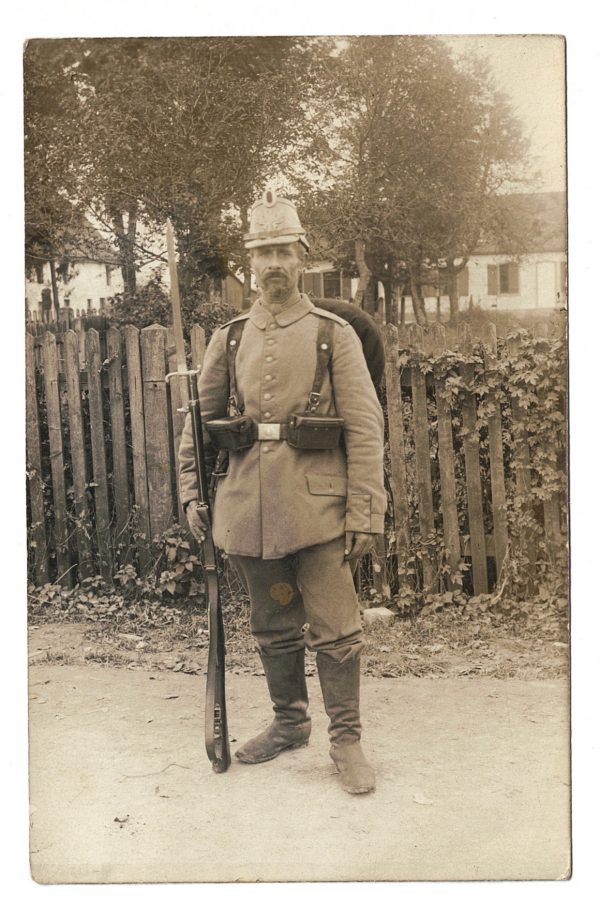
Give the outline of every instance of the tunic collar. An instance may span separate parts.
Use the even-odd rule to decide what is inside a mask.
[[[289,300],[287,305],[274,318],[272,315],[262,303],[260,299],[256,300],[251,309],[250,314],[250,318],[257,328],[264,330],[269,322],[274,319],[280,327],[286,326],[302,318],[308,314],[313,307],[312,303],[305,294],[295,294]]]

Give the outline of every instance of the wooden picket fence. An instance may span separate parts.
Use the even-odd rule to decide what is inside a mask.
[[[172,330],[155,324],[140,331],[135,327],[60,331],[26,336],[28,505],[32,575],[37,585],[56,580],[68,585],[97,573],[109,582],[119,564],[134,563],[141,572],[148,564],[152,542],[176,522],[186,524],[179,501],[176,459],[183,423],[181,387],[165,378],[176,366]],[[401,353],[440,355],[452,348],[466,358],[461,375],[466,383],[474,373],[468,359],[474,343],[466,326],[455,332],[438,325],[427,329],[384,326],[390,490],[393,498],[393,521],[386,539],[379,542],[370,570],[375,589],[384,595],[390,591],[391,570],[401,571],[416,537],[423,546],[418,575],[427,590],[439,585],[461,586],[465,559],[470,563],[473,593],[488,593],[508,553],[507,490],[499,394],[495,390],[495,328],[489,323],[481,339],[485,347],[485,376],[490,385],[487,454],[482,460],[478,433],[476,395],[466,392],[460,399],[464,466],[457,470],[453,418],[443,374],[433,374],[413,362],[410,368],[398,366]],[[530,501],[530,462],[525,435],[515,442],[515,470],[511,482],[525,507]],[[565,540],[564,496],[555,495],[543,503],[543,524],[547,537],[558,545]],[[202,364],[206,335],[197,325],[191,331],[190,352],[194,367]],[[492,529],[486,533],[481,462],[489,472]],[[436,531],[441,532],[447,571],[441,578],[437,558],[427,543]],[[522,418],[525,410],[514,400],[512,418]],[[466,496],[466,508],[462,510],[457,491]],[[531,545],[531,564],[535,566],[535,545]]]

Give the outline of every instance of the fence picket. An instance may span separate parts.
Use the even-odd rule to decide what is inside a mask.
[[[462,586],[462,578],[460,570],[461,552],[456,491],[455,466],[455,455],[453,443],[451,405],[451,393],[445,386],[446,375],[439,370],[434,375],[437,418],[438,442],[438,459],[440,475],[441,507],[445,548],[449,567],[451,584],[455,587]],[[441,325],[434,325],[432,331],[433,356],[438,357],[446,350],[445,328]]]
[[[172,461],[170,423],[166,389],[165,342],[166,331],[164,327],[156,324],[142,330],[141,337],[142,369],[145,417],[152,419],[152,424],[146,427],[146,459],[149,503],[150,531],[152,537],[162,534],[173,522],[174,512],[174,503],[171,485]]]
[[[167,393],[169,397],[169,401],[171,416],[171,427],[173,439],[173,456],[177,460],[185,416],[182,410],[186,408],[187,404],[186,398],[187,382],[184,378],[171,377]],[[179,463],[174,462],[172,472],[172,484],[177,497],[177,506],[179,523],[186,527],[186,517],[181,504],[181,495],[179,469]],[[169,326],[166,333],[168,364],[169,374],[177,372],[177,359],[173,327]]]
[[[407,490],[405,447],[400,378],[398,366],[398,329],[390,323],[384,327],[385,371],[390,449],[391,487],[394,509],[396,546],[401,576],[407,560],[407,553],[410,542],[410,514]]]
[[[485,403],[489,412],[488,423],[489,454],[495,555],[497,576],[500,573],[508,547],[508,534],[507,511],[502,432],[498,385],[496,374],[497,362],[497,344],[496,329],[494,323],[487,323],[483,328],[481,337],[484,348],[484,365],[486,373],[486,380],[492,391],[485,396]]]
[[[102,365],[99,333],[94,329],[89,329],[86,334],[86,357],[89,393],[90,426],[91,436],[96,531],[100,572],[104,579],[109,582],[112,580],[112,556],[111,551],[109,498],[105,446],[102,381]]]
[[[432,493],[429,427],[427,404],[426,376],[421,369],[413,364],[410,370],[412,401],[413,434],[415,447],[415,459],[418,506],[419,529],[422,540],[427,541],[435,530]],[[431,589],[434,577],[434,563],[430,548],[425,544],[422,557],[423,573],[423,587],[427,592]],[[414,354],[424,354],[424,344],[423,331],[420,326],[414,325],[410,327],[409,341]]]
[[[55,336],[49,332],[43,336],[42,349],[44,376],[44,386],[46,402],[54,512],[54,526],[53,530],[58,578],[70,587],[73,583],[70,557],[67,521],[67,510],[62,431],[58,377],[58,359]]]
[[[462,394],[463,440],[468,515],[474,594],[488,593],[487,561],[479,455],[479,433],[477,429],[477,407],[475,394],[468,392]],[[459,333],[462,353],[467,359],[471,352],[471,337],[469,327],[464,323]],[[474,380],[474,372],[472,364],[467,360],[461,363],[461,375],[465,384],[470,387]]]
[[[522,407],[518,396],[514,395],[510,399],[513,422],[513,439],[516,505],[518,509],[526,515],[533,515],[533,510],[531,499],[531,468],[530,453],[527,435],[527,411]],[[521,548],[525,550],[528,558],[528,580],[526,593],[530,593],[532,588],[537,557],[536,542],[529,526],[522,526],[520,534],[520,540]],[[519,333],[508,338],[508,347],[509,355],[514,358],[518,357],[522,344],[522,337]]]
[[[125,343],[131,430],[133,477],[133,496],[136,509],[135,528],[138,556],[141,572],[146,570],[149,560],[150,524],[146,456],[145,421],[140,342],[140,332],[134,325],[127,325],[125,329]]]
[[[64,347],[66,388],[69,424],[69,435],[76,521],[75,535],[78,559],[78,575],[80,580],[92,576],[95,572],[90,535],[91,519],[87,493],[88,483],[81,395],[81,384],[79,364],[79,347],[77,335],[73,330],[65,333]]]
[[[553,561],[562,539],[561,531],[560,512],[560,504],[559,495],[556,493],[543,500],[543,509],[544,531],[550,556]],[[550,345],[548,338],[548,327],[547,323],[538,323],[535,327],[535,334],[539,340],[536,344],[536,348],[541,352],[548,352]],[[555,472],[558,473],[558,462],[555,465]]]
[[[107,332],[107,370],[110,413],[112,456],[112,479],[115,515],[115,529],[113,544],[116,557],[123,563],[128,558],[129,534],[130,492],[128,482],[128,467],[125,420],[125,405],[122,366],[123,361],[121,331],[112,325]]]
[[[44,506],[41,444],[36,386],[36,374],[33,336],[26,334],[26,436],[27,476],[31,517],[31,532],[30,539],[34,557],[33,566],[35,585],[41,585],[48,581],[48,564]]]
[[[203,364],[206,347],[206,339],[205,332],[202,326],[196,324],[191,328],[191,334],[192,368],[201,368]]]

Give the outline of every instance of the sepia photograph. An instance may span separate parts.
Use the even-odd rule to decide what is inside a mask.
[[[570,625],[566,41],[558,34],[380,34],[31,37],[23,46],[26,481],[30,872],[36,883],[565,881],[571,877]]]

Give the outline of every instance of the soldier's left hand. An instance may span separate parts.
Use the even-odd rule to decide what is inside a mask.
[[[344,556],[345,560],[350,561],[359,558],[373,549],[375,541],[374,535],[370,533],[353,532],[347,531],[346,535],[345,552]]]

